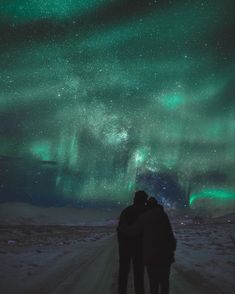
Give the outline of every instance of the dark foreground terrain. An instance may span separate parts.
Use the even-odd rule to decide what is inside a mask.
[[[60,294],[116,294],[117,286],[118,260],[118,252],[114,226],[88,226],[34,225],[5,225],[0,227],[0,294],[44,294],[49,293]],[[178,294],[186,293],[195,294],[228,294],[233,293],[235,268],[234,245],[234,239],[235,225],[231,223],[226,223],[215,224],[211,223],[203,224],[188,224],[184,221],[174,224],[178,245],[176,256],[176,262],[173,267],[171,278],[171,294]],[[130,277],[128,294],[133,294],[132,280]]]

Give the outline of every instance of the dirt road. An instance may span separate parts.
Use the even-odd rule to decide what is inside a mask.
[[[116,294],[117,292],[118,254],[116,240],[114,236],[104,238],[93,243],[89,243],[85,244],[81,247],[76,247],[71,248],[68,254],[62,255],[53,262],[49,261],[39,268],[35,272],[32,276],[19,280],[18,284],[13,281],[4,288],[3,287],[1,293],[4,294],[55,294]],[[189,274],[185,275],[175,264],[171,274],[171,294],[180,294],[185,293],[196,294],[221,293],[214,290],[212,292],[202,286],[204,281],[196,280],[194,276]],[[134,294],[132,279],[132,274],[131,272],[128,288],[128,294]],[[148,282],[146,276],[146,289],[148,294]],[[1,281],[3,286],[5,281]]]

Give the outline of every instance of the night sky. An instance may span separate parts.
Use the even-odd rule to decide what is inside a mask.
[[[2,0],[0,6],[0,201],[24,201],[41,205],[124,205],[130,202],[136,189],[144,189],[151,195],[157,196],[164,204],[171,207],[191,205],[200,198],[221,201],[221,205],[228,200],[235,199],[235,188],[234,169],[235,159],[234,38],[234,0],[147,1],[143,0],[10,0]]]

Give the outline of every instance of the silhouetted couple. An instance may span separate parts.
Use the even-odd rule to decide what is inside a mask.
[[[128,275],[130,270],[131,262],[133,266],[134,280],[135,294],[144,294],[144,268],[146,267],[148,275],[150,288],[150,294],[169,294],[169,285],[170,267],[174,260],[174,252],[176,248],[176,240],[173,233],[169,219],[162,206],[158,204],[155,198],[151,197],[148,200],[148,195],[143,191],[139,191],[135,193],[134,204],[123,210],[120,216],[118,228],[117,228],[119,248],[119,266],[118,289],[118,294],[127,294],[127,289]]]

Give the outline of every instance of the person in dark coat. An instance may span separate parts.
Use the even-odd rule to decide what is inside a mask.
[[[174,261],[174,252],[176,249],[176,242],[169,219],[162,206],[158,204],[155,198],[151,197],[148,201],[148,209],[133,226],[123,226],[119,229],[123,232],[121,233],[131,236],[142,234],[143,242],[143,260],[147,270],[150,288],[150,294],[159,294],[159,288],[161,294],[169,294],[169,285],[170,269],[171,265]]]
[[[143,250],[142,233],[140,232],[133,235],[128,235],[122,232],[119,228],[133,225],[146,210],[146,204],[148,196],[144,191],[137,191],[135,194],[134,201],[133,205],[128,207],[123,210],[120,216],[117,231],[119,250],[119,265],[118,288],[118,294],[126,294],[127,290],[127,285],[131,262],[133,266],[134,280],[135,294],[144,294],[144,273],[143,254]]]

